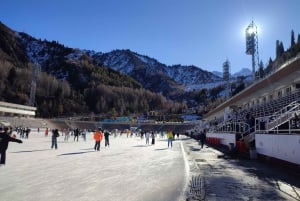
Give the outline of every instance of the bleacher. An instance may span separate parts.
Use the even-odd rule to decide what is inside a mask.
[[[297,92],[292,93],[274,100],[272,100],[264,104],[259,105],[251,108],[248,110],[252,116],[253,115],[255,118],[272,115],[273,114],[280,110],[282,108],[286,106],[295,101],[300,101],[300,91],[295,91]]]

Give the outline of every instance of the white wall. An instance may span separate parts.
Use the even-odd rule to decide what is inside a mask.
[[[257,153],[276,158],[300,165],[300,135],[283,135],[275,134],[277,135],[263,134],[256,134],[255,138],[256,140],[256,147]]]

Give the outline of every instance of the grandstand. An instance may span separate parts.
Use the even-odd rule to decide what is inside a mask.
[[[298,168],[300,167],[300,126],[298,117],[300,114],[300,53],[294,58],[290,59],[266,77],[255,82],[239,93],[208,113],[204,118],[210,124],[210,128],[207,134],[208,143],[218,146],[224,146],[230,149],[234,145],[240,154],[247,155],[252,158],[267,158],[268,160],[275,161]]]

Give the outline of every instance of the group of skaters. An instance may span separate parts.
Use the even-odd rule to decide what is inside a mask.
[[[78,141],[80,134],[85,142],[86,141],[87,129],[81,130],[77,128],[73,129],[66,129],[59,131],[57,128],[53,129],[45,128],[45,136],[48,136],[51,132],[51,149],[58,149],[57,137],[64,136],[64,141],[68,141],[70,136],[74,136],[74,141]],[[6,154],[7,147],[9,142],[13,142],[22,143],[22,140],[16,138],[16,135],[12,133],[13,129],[8,127],[0,128],[0,150],[1,158],[0,165],[5,164]],[[96,151],[100,151],[100,145],[103,138],[105,142],[105,148],[110,146],[109,138],[112,134],[108,130],[104,130],[99,126],[93,134],[93,138],[95,142],[94,149]],[[145,136],[146,141],[146,145],[150,145],[150,137],[151,139],[151,144],[155,146],[155,139],[159,133],[150,131],[143,132],[141,131],[136,135],[141,137],[142,140]],[[173,144],[173,140],[175,140],[175,135],[170,129],[166,133],[162,132],[160,138],[164,139],[166,134],[168,146],[172,148]],[[20,134],[20,138],[28,138],[30,132],[30,128],[17,128],[16,131],[17,134]],[[179,134],[177,134],[177,138],[179,138]],[[116,136],[115,132],[113,136]]]
[[[104,131],[100,128],[99,128],[94,132],[93,137],[95,141],[94,150],[96,151],[100,151],[100,144],[104,135],[105,143],[105,147],[109,147],[109,136],[112,134],[106,130]],[[67,131],[66,132],[62,131],[62,135],[64,135],[64,141],[68,141],[69,135],[74,136],[74,141],[76,141],[78,142],[79,135],[81,135],[84,141],[86,141],[87,129],[79,130],[81,129],[76,128],[74,129],[70,129]],[[51,142],[51,149],[55,148],[56,149],[58,148],[57,143],[57,139],[60,135],[58,129],[56,128],[57,129],[52,129]],[[47,132],[48,134],[49,130],[47,129],[46,128],[45,133]]]
[[[17,135],[18,133],[20,136],[20,138],[24,138],[28,139],[29,137],[30,131],[31,131],[28,127],[24,128],[26,127],[20,127],[16,128]]]
[[[60,131],[62,136],[64,136],[64,141],[69,141],[70,136],[74,137],[74,141],[79,141],[79,136],[81,136],[82,137],[84,141],[86,141],[87,129],[79,130],[81,129],[76,128],[74,129],[64,129]],[[45,130],[45,136],[46,138],[49,134],[49,132],[52,132],[52,136],[51,134],[52,137],[56,135],[53,134],[54,133],[56,129],[49,130],[51,129],[47,128]]]
[[[150,137],[151,139],[151,145],[155,145],[155,138],[156,138],[158,134],[153,131],[145,131],[147,132],[142,132],[140,133],[141,139],[143,139],[145,135],[146,143],[146,145],[150,145]],[[166,135],[168,143],[168,148],[171,147],[172,149],[173,143],[173,139],[174,141],[177,135],[177,138],[179,138],[179,133],[176,134],[176,135],[170,130],[169,129],[166,133]],[[163,140],[165,137],[165,133],[163,131],[160,134],[160,136]]]
[[[95,141],[94,150],[96,151],[100,151],[100,144],[104,137],[105,144],[105,147],[109,147],[109,136],[113,135],[107,130],[103,130],[100,126],[93,134],[93,138]],[[79,130],[81,129],[76,128],[75,129],[63,130],[61,132],[63,136],[64,134],[64,141],[68,141],[69,136],[74,136],[74,141],[78,141],[78,140],[80,134],[83,138],[85,142],[86,140],[87,129]],[[155,145],[155,140],[158,134],[159,133],[157,133],[153,131],[141,131],[137,133],[136,132],[136,136],[140,136],[142,140],[145,136],[146,141],[146,145],[150,145],[150,137],[151,139],[151,145]],[[173,140],[175,140],[176,136],[179,138],[179,133],[175,134],[170,130],[169,129],[166,133],[161,131],[160,136],[163,140],[166,136],[168,144],[168,148],[172,148],[173,146]],[[59,134],[58,129],[53,129],[52,132],[52,141],[51,148],[53,148],[57,149],[57,139],[60,135]],[[48,127],[45,131],[45,135],[49,133]],[[114,131],[113,134],[116,138],[116,131]],[[129,135],[133,137],[133,132]]]
[[[112,134],[106,130],[104,131],[99,127],[94,133],[93,137],[95,141],[94,150],[96,151],[100,151],[100,144],[103,138],[104,135],[105,143],[105,147],[109,147],[110,143],[109,145],[109,136]]]

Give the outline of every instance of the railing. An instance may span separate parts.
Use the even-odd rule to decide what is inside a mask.
[[[295,114],[299,115],[300,111],[300,104],[297,102],[295,101],[290,104],[286,106],[277,112],[270,116],[266,124],[266,130],[272,130],[281,125],[287,122],[295,116]]]
[[[224,133],[243,133],[248,132],[249,128],[250,128],[249,124],[248,124],[244,122],[236,122],[226,121],[228,122],[224,122],[210,128],[209,132]]]
[[[255,124],[255,132],[259,134],[260,133],[300,133],[300,125],[292,126],[292,121],[299,121],[296,123],[300,124],[299,120],[294,120],[295,114],[299,116],[300,114],[300,106],[297,106],[298,110],[294,110],[288,111],[280,115],[274,117],[273,115],[265,117],[257,118],[256,117]],[[288,124],[282,128],[278,127],[282,125],[286,123]]]

